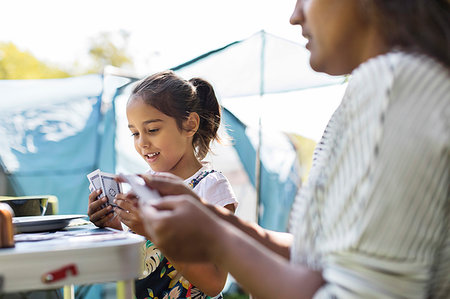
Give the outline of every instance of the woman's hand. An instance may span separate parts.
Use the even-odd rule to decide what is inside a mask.
[[[95,190],[90,193],[89,197],[88,206],[88,212],[89,220],[93,223],[98,227],[110,227],[118,229],[121,229],[121,225],[119,220],[115,217],[112,206],[106,204],[106,207],[101,207],[107,203],[107,199],[105,196],[98,198],[102,192],[101,190]]]
[[[149,188],[157,190],[161,196],[178,195],[189,195],[199,201],[205,203],[192,189],[185,185],[183,180],[175,175],[167,174],[160,174],[156,175],[140,175],[144,180],[146,184]]]
[[[209,262],[217,251],[214,246],[218,243],[216,238],[220,238],[220,232],[219,223],[223,221],[218,218],[195,198],[184,194],[175,196],[166,196],[163,201],[153,205],[141,207],[141,213],[144,226],[146,231],[146,235],[155,243],[168,258],[181,262]]]
[[[129,193],[117,195],[115,201],[119,208],[113,208],[118,217],[118,219],[136,233],[145,236],[149,239],[152,238],[147,234],[146,234],[141,214],[139,210],[144,207],[139,207],[139,201],[132,189]],[[161,174],[155,175],[144,174],[138,175],[143,178],[148,188],[157,190],[161,196],[174,195],[179,195],[183,194],[192,196],[198,201],[203,202],[190,188],[185,185],[182,179],[169,173],[165,173]],[[119,182],[126,182],[126,180],[119,175],[115,178]]]
[[[133,192],[129,192],[126,194],[119,194],[116,196],[115,203],[119,206],[114,208],[114,211],[118,217],[117,218],[134,232],[140,235],[145,235],[145,230],[142,221],[138,205],[138,199]]]

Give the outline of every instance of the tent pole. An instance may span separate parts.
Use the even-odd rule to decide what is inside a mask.
[[[255,175],[256,202],[256,221],[259,225],[261,217],[261,207],[260,209],[261,201],[261,161],[262,137],[262,120],[261,109],[259,106],[258,137],[258,144],[256,152]],[[261,38],[260,73],[260,101],[262,105],[262,102],[265,88],[264,84],[265,64],[265,54],[266,40],[265,31],[261,29]]]
[[[262,135],[261,133],[262,129],[262,125],[261,116],[259,116],[258,125],[258,143],[256,151],[255,175],[255,179],[256,201],[256,205],[255,209],[256,215],[256,223],[260,224],[260,205],[261,183],[261,162],[260,158],[261,152],[261,147]]]

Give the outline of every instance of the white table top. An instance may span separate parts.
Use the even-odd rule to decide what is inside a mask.
[[[0,249],[0,293],[35,290],[53,289],[72,284],[76,285],[128,280],[138,277],[142,268],[141,247],[145,240],[142,236],[113,230],[97,229],[92,225],[80,225],[53,233],[20,234],[15,236],[16,243],[14,248]],[[42,279],[48,274],[71,265],[77,269],[77,275],[69,275],[65,278],[51,282],[46,282]],[[31,239],[44,239],[40,241],[31,241]]]

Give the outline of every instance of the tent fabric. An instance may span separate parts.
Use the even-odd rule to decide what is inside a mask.
[[[331,76],[313,71],[309,65],[309,53],[303,45],[272,35],[264,31],[261,31],[242,41],[236,41],[218,49],[206,53],[187,62],[172,68],[177,73],[187,79],[199,76],[211,82],[220,98],[240,97],[252,95],[259,95],[292,91],[315,87],[319,87],[337,84],[344,82],[344,77]]]
[[[105,81],[102,75],[89,75],[64,79],[38,80],[16,80],[0,81],[0,158],[3,170],[14,191],[15,196],[47,194],[56,195],[59,201],[59,212],[63,214],[86,213],[87,209],[88,185],[86,174],[99,167],[107,171],[113,171],[115,159],[113,141],[115,132],[114,121],[114,106],[105,109],[102,103],[102,97],[105,90]]]
[[[265,141],[261,149],[260,189],[259,214],[257,220],[260,225],[268,229],[279,231],[287,231],[290,211],[293,202],[298,189],[301,183],[300,171],[300,167],[296,150],[288,136],[280,132],[264,132],[262,137]],[[256,186],[256,164],[257,130],[248,127],[236,117],[228,110],[224,107],[223,112],[224,123],[228,133],[232,139],[233,146],[236,150],[253,186]]]
[[[171,69],[186,79],[194,77],[201,77],[209,81],[214,87],[219,99],[241,98],[258,95],[262,98],[268,94],[277,94],[306,89],[336,85],[344,82],[345,78],[341,77],[335,77],[313,71],[309,65],[309,52],[300,44],[261,31],[242,41],[236,41],[218,49],[206,53]],[[258,223],[262,226],[270,229],[282,231],[286,230],[287,217],[298,187],[299,177],[295,162],[284,148],[275,146],[280,140],[275,139],[274,135],[263,137],[261,142],[257,136],[266,135],[264,130],[254,134],[252,148],[242,140],[251,136],[240,133],[241,129],[235,128],[236,132],[231,130],[230,134],[235,134],[236,143],[242,142],[242,147],[236,146],[247,173],[255,185],[255,177],[259,177],[260,188],[257,197]],[[286,170],[282,176],[282,171],[274,167],[268,168],[279,156],[287,159],[280,162]],[[259,163],[260,173],[256,173],[255,166]],[[265,151],[269,153],[268,158],[264,158]],[[259,147],[260,157],[255,149]],[[228,116],[228,121],[234,119]],[[255,111],[260,110],[256,106]]]
[[[118,107],[120,97],[122,105],[129,94],[131,85],[117,89],[132,80],[118,76],[90,75],[64,79],[30,80],[16,80],[0,81],[0,159],[1,165],[16,195],[52,194],[58,197],[60,205],[60,213],[85,213],[87,209],[88,183],[85,175],[96,168],[109,172],[133,172],[139,168],[130,149],[124,146],[127,133],[122,131],[124,118],[124,106]],[[315,73],[309,68],[307,51],[301,45],[273,36],[262,31],[245,40],[238,41],[207,53],[173,69],[185,78],[200,76],[212,82],[220,98],[281,92],[340,83],[343,79]],[[296,168],[295,151],[289,142],[273,133],[263,132],[263,141],[261,152],[261,196],[260,224],[271,229],[284,230],[288,213],[300,180]],[[228,111],[224,110],[225,123],[236,142],[234,146],[251,181],[255,184],[255,163],[257,136],[252,128],[247,127]]]

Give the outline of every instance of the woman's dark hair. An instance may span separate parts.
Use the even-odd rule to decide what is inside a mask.
[[[165,114],[175,119],[179,129],[183,130],[183,121],[186,120],[191,112],[196,112],[199,116],[200,120],[199,127],[193,138],[193,144],[197,158],[202,160],[210,150],[210,143],[214,140],[219,140],[217,132],[220,124],[221,116],[221,109],[212,86],[206,81],[200,78],[193,78],[188,81],[178,76],[172,71],[164,71],[152,75],[138,82],[134,88],[129,100],[140,97],[145,103],[154,107]]]
[[[448,0],[362,0],[364,4],[368,4],[374,8],[376,13],[379,28],[391,47],[398,48],[407,51],[423,53],[429,55],[442,63],[448,68],[450,64],[450,5]]]

